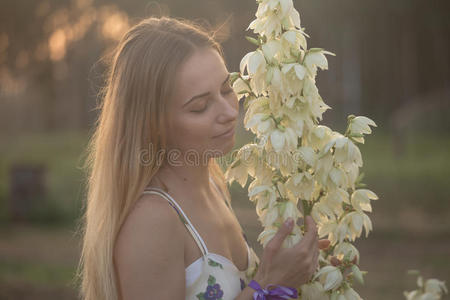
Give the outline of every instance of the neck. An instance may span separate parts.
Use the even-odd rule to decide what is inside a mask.
[[[173,191],[184,191],[192,197],[196,202],[207,201],[211,199],[212,189],[209,178],[210,178],[209,163],[203,164],[170,164],[164,163],[159,169],[156,175],[157,180],[165,189],[169,194]]]

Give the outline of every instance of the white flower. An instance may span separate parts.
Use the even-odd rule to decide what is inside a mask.
[[[327,180],[330,172],[333,167],[333,156],[330,151],[324,155],[320,158],[316,160],[316,162],[314,166],[315,172],[315,177],[322,185],[327,186]]]
[[[258,134],[265,133],[274,129],[275,127],[275,123],[273,119],[274,118],[271,118],[269,114],[265,113],[256,113],[249,117],[249,118],[245,124],[245,128],[250,129],[256,134]]]
[[[319,277],[320,282],[323,284],[325,292],[326,291],[336,289],[340,286],[343,280],[343,277],[341,272],[339,268],[332,266],[326,266],[322,268],[314,275],[313,280]]]
[[[273,130],[270,134],[270,141],[273,148],[277,153],[279,152],[285,147],[288,149],[295,149],[297,146],[297,139],[298,137],[294,131],[290,128],[285,128],[283,131],[278,129]]]
[[[306,53],[304,60],[304,63],[308,71],[313,78],[316,76],[317,68],[318,67],[323,70],[329,69],[328,68],[328,63],[326,58],[324,54],[330,54],[335,55],[335,54],[328,51],[321,50],[317,51],[311,51],[311,50]]]
[[[334,184],[336,188],[341,187],[347,187],[348,185],[348,178],[345,172],[341,168],[333,166],[329,174],[329,178],[330,178],[332,183]]]
[[[257,194],[265,192],[265,194],[270,194],[274,196],[275,196],[275,191],[272,185],[273,184],[263,184],[257,185],[253,184],[248,190],[248,195],[250,198],[250,199]],[[254,183],[255,183],[255,181],[251,182]]]
[[[332,244],[338,243],[342,243],[346,238],[349,239],[354,240],[361,235],[363,226],[366,232],[366,237],[372,229],[372,224],[370,219],[367,215],[363,213],[359,213],[354,211],[346,214],[344,216],[339,222],[334,217],[321,223],[320,224],[318,232],[319,236],[322,237],[328,235],[328,238]]]
[[[333,147],[335,147],[334,155],[336,162],[343,163],[349,163],[347,162],[356,163],[360,167],[363,165],[361,153],[358,147],[348,138],[337,132],[331,132],[331,138],[327,144],[322,149],[321,153],[325,153],[329,151]]]
[[[325,291],[321,283],[317,281],[313,281],[313,282],[306,284],[301,285],[300,290],[301,288],[302,293],[301,294],[301,299],[304,300],[329,300],[329,296],[328,295]]]
[[[308,137],[308,139],[309,145],[315,149],[322,149],[329,141],[333,136],[333,131],[328,127],[323,125],[319,125],[315,127],[314,127],[310,133]]]
[[[254,177],[256,163],[257,165],[258,157],[257,153],[258,151],[258,146],[255,144],[246,144],[238,151],[234,162],[229,166],[224,175],[228,183],[232,183],[234,179],[243,187],[245,186],[248,178],[248,174]]]
[[[350,261],[354,261],[353,260],[356,256],[356,263],[360,262],[359,261],[359,252],[355,246],[350,243],[346,242],[342,242],[342,243],[337,244],[333,251],[333,255],[337,257],[337,258],[341,260],[345,257],[347,256],[349,260]]]
[[[335,244],[337,241],[335,232],[337,231],[338,225],[336,219],[333,219],[328,221],[319,223],[318,232],[319,237],[323,237],[328,235],[328,239],[329,239],[331,244]]]
[[[443,294],[447,294],[448,292],[445,281],[441,281],[433,278],[426,280],[424,285],[423,278],[417,270],[411,270],[407,273],[414,274],[418,274],[417,280],[417,284],[419,289],[408,292],[407,290],[403,293],[407,300],[440,300]]]
[[[318,157],[313,148],[306,146],[302,146],[297,149],[296,153],[300,159],[301,158],[307,165],[312,166],[315,164]],[[299,182],[295,183],[298,184],[298,183]]]
[[[275,63],[280,54],[282,50],[282,46],[279,40],[270,40],[263,44],[262,46],[262,50],[264,55],[267,62]]]
[[[441,296],[444,292],[446,295],[448,292],[445,282],[446,281],[442,281],[435,279],[431,278],[433,279],[428,279],[425,283],[425,292]]]
[[[370,200],[377,200],[378,196],[373,192],[367,189],[358,189],[353,192],[351,196],[351,200],[350,200],[352,205],[355,209],[357,212],[367,211],[371,212],[372,210],[371,203],[370,205]]]
[[[344,291],[345,300],[362,300],[362,299],[359,295],[354,289],[350,288],[349,288]]]
[[[342,165],[343,167],[346,171],[348,178],[350,186],[354,191],[355,188],[355,183],[359,175],[359,166],[355,163],[343,163]]]
[[[372,229],[372,224],[370,219],[365,213],[356,211],[354,211],[345,215],[342,221],[346,223],[348,227],[349,231],[348,234],[352,241],[353,240],[354,240],[361,235],[363,226],[365,230],[367,238],[368,234]]]
[[[319,202],[314,205],[311,212],[311,216],[312,216],[316,223],[321,223],[329,219],[335,219],[335,215],[333,211],[328,206],[321,202]]]
[[[422,300],[422,293],[420,291],[416,290],[415,291],[407,292],[405,290],[404,295],[407,300]]]
[[[251,75],[255,74],[259,69],[265,68],[266,64],[266,62],[265,58],[263,54],[260,50],[255,50],[257,51],[250,52],[245,55],[242,59],[240,63],[240,73],[244,75],[245,69],[246,68],[247,68],[248,74]]]
[[[350,123],[350,132],[353,133],[362,134],[362,133],[366,134],[370,134],[372,132],[370,127],[369,126],[369,125],[373,126],[377,126],[374,121],[364,116],[358,116],[354,118],[353,118]]]
[[[307,200],[311,200],[312,195],[314,188],[314,181],[313,177],[309,172],[305,171],[305,172],[298,173],[294,175],[287,180],[285,184],[286,187],[294,197],[303,199]]]
[[[281,69],[284,74],[288,73],[291,69],[293,69],[295,74],[299,80],[303,80],[305,76],[307,71],[305,67],[302,65],[298,63],[290,63],[283,65],[282,69]]]
[[[298,209],[295,202],[289,201],[285,201],[287,202],[283,202],[284,207],[282,213],[282,219],[285,220],[288,218],[293,218],[291,219],[296,220],[303,215],[301,213]]]
[[[233,83],[233,89],[235,93],[239,95],[239,93],[246,91],[250,92],[250,88],[249,86],[242,78],[238,77]],[[247,75],[245,77],[243,76],[244,78],[249,76]]]
[[[295,49],[299,49],[300,47],[305,50],[306,50],[307,46],[307,42],[305,36],[306,35],[307,36],[303,31],[296,29],[292,29],[294,30],[289,30],[283,33],[282,35],[282,39],[281,39],[283,46],[287,46],[282,42],[288,43]]]
[[[279,217],[279,212],[277,207],[269,207],[264,210],[263,209],[259,218],[260,221],[263,227],[270,227]]]
[[[306,112],[308,112],[308,108],[299,106],[302,98],[305,98],[301,95],[304,87],[304,81],[299,79],[302,75],[302,65],[295,63],[290,63],[281,65],[281,72],[283,75],[285,92],[288,94],[280,95],[288,108],[291,109],[294,107],[294,104],[298,104],[295,107],[295,111],[290,111],[299,115],[300,110],[301,108],[304,112],[300,115],[304,115],[303,119],[306,119],[308,115]]]
[[[335,189],[330,189],[326,195],[322,198],[320,202],[326,205],[336,213],[334,214],[341,215],[343,211],[342,206],[342,202],[349,203],[349,197],[348,193],[345,189],[337,188],[333,188]]]
[[[263,248],[267,246],[265,245],[271,240],[278,230],[278,228],[276,227],[267,227],[258,235],[257,240],[259,242],[262,244]]]
[[[364,116],[356,116],[358,117],[353,117],[349,123],[349,131],[350,135],[357,135],[352,137],[355,141],[359,142],[364,144],[364,138],[361,136],[357,136],[360,135],[365,134],[369,134],[372,132],[370,127],[368,126],[377,126],[374,121]]]
[[[268,72],[266,73],[266,77],[265,84],[270,85],[270,89],[271,89],[273,93],[277,93],[281,96],[287,94],[287,84],[285,79],[281,71],[278,66],[274,65],[268,68]]]

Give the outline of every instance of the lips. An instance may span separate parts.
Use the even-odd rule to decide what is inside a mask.
[[[219,135],[215,136],[215,137],[219,137],[227,134],[234,130],[234,127],[231,127],[231,128]]]

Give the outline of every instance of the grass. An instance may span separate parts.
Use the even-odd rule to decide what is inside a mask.
[[[10,260],[12,259],[5,260],[4,258],[0,260],[0,281],[7,282],[15,281],[19,280],[38,285],[57,285],[64,286],[71,281],[74,275],[75,269],[73,266],[50,265],[47,263],[41,263],[31,260],[26,261],[22,260]]]
[[[13,164],[45,165],[46,171],[45,183],[48,189],[45,199],[42,199],[42,203],[38,203],[30,213],[29,217],[33,220],[41,222],[51,222],[60,223],[75,218],[78,213],[82,194],[83,174],[81,168],[83,150],[87,142],[87,137],[86,133],[80,132],[57,132],[53,133],[34,133],[11,137],[7,137],[8,143],[0,143],[0,217],[3,222],[8,219],[8,206],[9,184],[8,171]],[[6,137],[0,137],[3,141]]]

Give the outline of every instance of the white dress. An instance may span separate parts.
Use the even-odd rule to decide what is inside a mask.
[[[243,230],[242,233],[246,241],[248,265],[245,270],[240,270],[227,258],[221,255],[209,251],[204,241],[176,201],[166,192],[159,188],[151,187],[145,189],[143,193],[153,194],[157,194],[166,199],[169,203],[176,211],[202,252],[202,256],[188,266],[185,270],[186,292],[185,300],[194,300],[198,299],[213,300],[233,300],[244,288],[252,279],[259,264],[259,258],[251,247],[249,247],[247,238]],[[224,197],[225,202],[234,215],[233,210]],[[218,191],[220,191],[210,176],[210,180]]]

